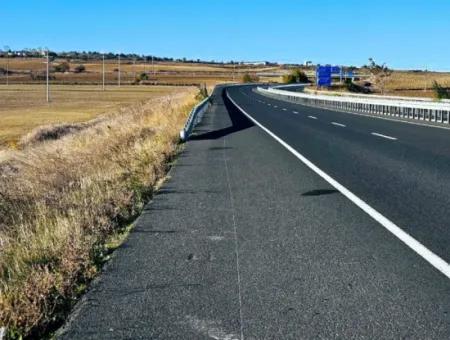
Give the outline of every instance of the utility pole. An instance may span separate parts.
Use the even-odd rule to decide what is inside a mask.
[[[154,57],[152,54],[152,69],[154,84],[155,85],[157,84],[156,73],[154,61]]]
[[[8,46],[4,46],[4,49],[6,54],[6,58],[7,62],[6,63],[6,85],[9,85],[9,59],[10,47]]]
[[[154,61],[154,57],[152,54],[152,64],[153,76],[155,76],[155,68]]]
[[[105,55],[103,52],[102,59],[103,62],[102,67],[102,90],[105,91]]]
[[[7,60],[6,71],[6,84],[8,87],[9,83],[9,50],[6,55]]]
[[[50,64],[49,57],[49,51],[47,48],[46,61],[46,99],[48,104],[50,101],[50,95],[49,78],[49,62]]]
[[[121,70],[120,68],[121,64],[120,53],[118,56],[118,87],[122,86],[121,85]]]

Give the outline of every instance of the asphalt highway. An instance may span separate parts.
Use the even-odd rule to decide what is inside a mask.
[[[299,153],[435,254],[447,262],[450,237],[446,212],[449,203],[450,131],[382,120],[302,106],[268,98],[255,93],[251,86],[216,88],[213,95],[213,103],[170,173],[170,179],[137,220],[134,230],[80,303],[57,337],[67,339],[109,339],[114,338],[175,339],[450,339],[450,279],[343,194],[293,153]]]
[[[450,222],[449,218],[450,198],[450,129],[422,126],[328,110],[303,106],[261,96],[251,87],[244,87],[237,89],[229,89],[230,95],[247,112],[315,164],[384,215],[390,219],[436,254],[450,262]]]

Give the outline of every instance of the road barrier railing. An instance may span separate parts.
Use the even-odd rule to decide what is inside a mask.
[[[206,112],[210,105],[210,97],[208,97],[198,104],[192,109],[183,129],[180,132],[180,139],[184,142],[188,140],[195,126],[200,122],[203,117],[204,113]]]
[[[414,101],[394,99],[384,99],[379,96],[375,98],[344,96],[333,96],[295,92],[283,90],[276,88],[270,88],[257,87],[258,92],[269,97],[309,106],[352,112],[384,116],[393,116],[397,117],[435,122],[440,123],[450,124],[450,103],[446,102],[418,101]]]
[[[372,99],[381,99],[396,100],[412,102],[427,102],[432,103],[437,101],[433,98],[417,97],[411,97],[384,95],[368,94],[358,93],[354,93],[346,92],[344,96],[352,97],[356,97]],[[332,95],[339,96],[343,95],[343,92],[331,91],[326,91],[320,90],[318,91],[311,88],[305,87],[305,93],[314,94]],[[443,103],[450,104],[450,100],[446,99],[442,99],[438,102]],[[285,86],[277,86],[276,88],[283,89]]]

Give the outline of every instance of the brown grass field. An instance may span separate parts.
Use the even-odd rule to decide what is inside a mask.
[[[433,97],[433,93],[431,90],[434,80],[445,87],[450,88],[450,73],[436,72],[415,72],[395,71],[392,75],[386,85],[387,94],[402,96],[425,97]]]
[[[185,87],[163,86],[110,86],[104,91],[98,86],[85,86],[59,85],[51,86],[51,103],[46,102],[45,85],[0,85],[0,148],[7,146],[16,146],[21,137],[38,126],[59,123],[69,123],[87,121],[94,118],[130,104],[175,93],[184,90]]]

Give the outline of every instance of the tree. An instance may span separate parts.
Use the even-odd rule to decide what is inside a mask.
[[[308,83],[309,81],[308,77],[307,76],[301,69],[297,68],[287,75],[283,75],[283,82],[287,84],[298,83]]]
[[[445,88],[436,81],[434,81],[433,84],[433,91],[436,98],[440,100],[443,99],[450,99],[450,93],[448,89],[446,88]]]
[[[81,65],[76,66],[74,70],[75,73],[81,73],[85,72],[85,68],[86,69],[84,65],[83,64],[79,64]]]
[[[252,75],[248,73],[245,73],[242,78],[242,82],[245,83],[252,83],[257,82],[259,81],[259,77],[255,75]]]
[[[68,72],[70,69],[70,64],[67,62],[63,62],[60,64],[55,66],[54,68],[55,72],[62,72],[60,73]]]
[[[369,65],[367,65],[367,67],[372,77],[373,81],[381,91],[381,94],[384,94],[385,90],[385,86],[393,72],[386,66],[386,62],[381,65],[376,64],[375,60],[373,58],[369,58]]]
[[[136,78],[135,82],[138,83],[148,80],[149,80],[149,77],[147,73],[146,72],[143,72],[139,73],[136,77]]]

